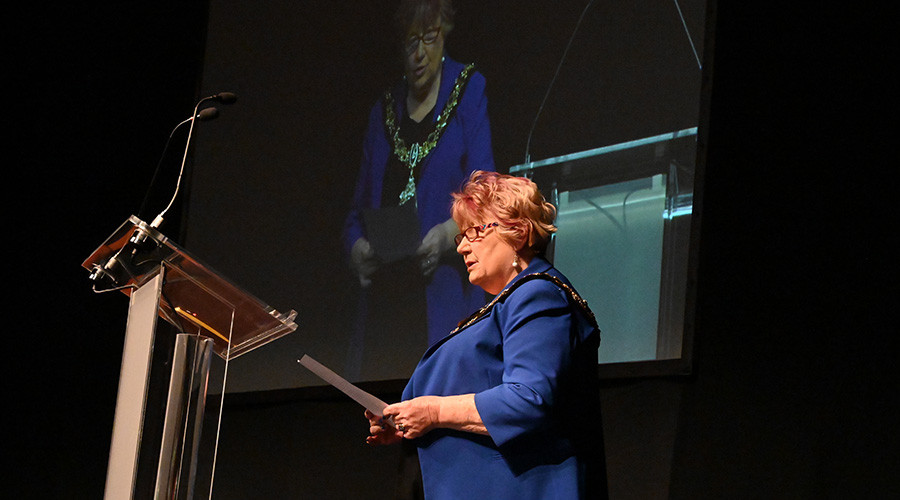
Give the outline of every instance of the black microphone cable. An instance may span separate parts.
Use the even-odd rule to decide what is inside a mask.
[[[173,205],[180,189],[194,126],[196,121],[191,119],[191,125],[188,134],[180,169],[176,183],[175,191],[166,208],[162,210],[150,224],[150,227],[156,229],[163,223],[164,216]],[[237,100],[237,96],[233,93],[229,92],[224,92],[201,99],[194,108],[194,115],[198,115],[198,110],[201,104],[210,100],[215,100],[224,104],[232,104]]]
[[[173,136],[178,129],[185,124],[194,119],[198,119],[201,121],[206,121],[214,119],[218,116],[218,109],[214,107],[210,107],[202,110],[193,117],[189,117],[174,127],[165,144],[160,158],[158,162],[144,197],[137,214],[139,218],[143,218],[143,214],[149,201],[150,195],[155,184]]]

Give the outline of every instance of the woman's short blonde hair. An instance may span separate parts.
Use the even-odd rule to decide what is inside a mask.
[[[454,221],[463,229],[469,226],[494,222],[499,222],[498,232],[503,239],[515,248],[522,242],[537,253],[544,253],[552,234],[558,230],[553,223],[557,212],[555,207],[545,199],[534,182],[524,177],[516,177],[494,172],[474,171],[460,191],[453,194],[453,201],[451,212]]]

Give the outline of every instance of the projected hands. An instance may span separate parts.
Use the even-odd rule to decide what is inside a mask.
[[[367,239],[363,238],[359,238],[354,244],[350,253],[350,263],[353,270],[357,273],[361,287],[366,288],[372,284],[372,277],[379,267],[379,260]]]
[[[433,274],[440,262],[443,255],[454,250],[455,248],[453,241],[458,229],[455,222],[451,219],[448,220],[431,228],[424,238],[416,253],[419,258],[423,276],[429,277]]]
[[[425,236],[416,251],[416,255],[423,276],[429,278],[434,273],[441,261],[442,256],[455,250],[453,239],[458,229],[452,218],[431,228]],[[381,261],[367,239],[362,237],[354,243],[350,253],[350,267],[356,272],[361,287],[366,288],[372,284],[372,278],[381,266]]]

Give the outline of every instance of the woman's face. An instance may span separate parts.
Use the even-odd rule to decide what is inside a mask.
[[[416,97],[423,99],[431,89],[437,80],[441,70],[441,63],[444,47],[444,35],[439,18],[437,20],[419,27],[411,27],[403,44],[406,77],[409,89]]]
[[[480,287],[489,293],[496,295],[518,274],[518,270],[511,265],[517,256],[515,249],[499,235],[496,227],[488,227],[480,232],[479,236],[470,241],[464,236],[457,246],[457,252],[463,257],[469,277],[471,283]],[[463,231],[471,226],[462,227]]]

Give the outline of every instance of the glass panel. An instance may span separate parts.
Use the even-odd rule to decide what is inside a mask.
[[[666,199],[664,175],[580,190],[559,193],[557,225],[560,229],[555,239],[554,265],[572,280],[579,292],[588,302],[601,324],[602,334],[601,363],[656,359],[663,239],[663,214]]]
[[[568,276],[595,313],[602,330],[602,341],[599,354],[600,365],[630,364],[666,360],[690,360],[690,352],[683,352],[686,310],[696,138],[697,129],[693,128],[516,166],[509,172],[531,177],[558,208],[557,232],[548,255],[557,267]],[[674,372],[685,373],[684,366],[667,364]],[[641,375],[630,368],[625,375]],[[660,373],[657,368],[647,372]]]
[[[131,217],[82,264],[89,271],[96,291],[120,290],[128,295],[164,269],[165,277],[159,311],[160,316],[186,333],[200,333],[214,340],[214,352],[223,358],[231,359],[293,331],[298,327],[293,321],[297,312],[282,314],[268,306],[193,257],[186,251],[136,217]]]

